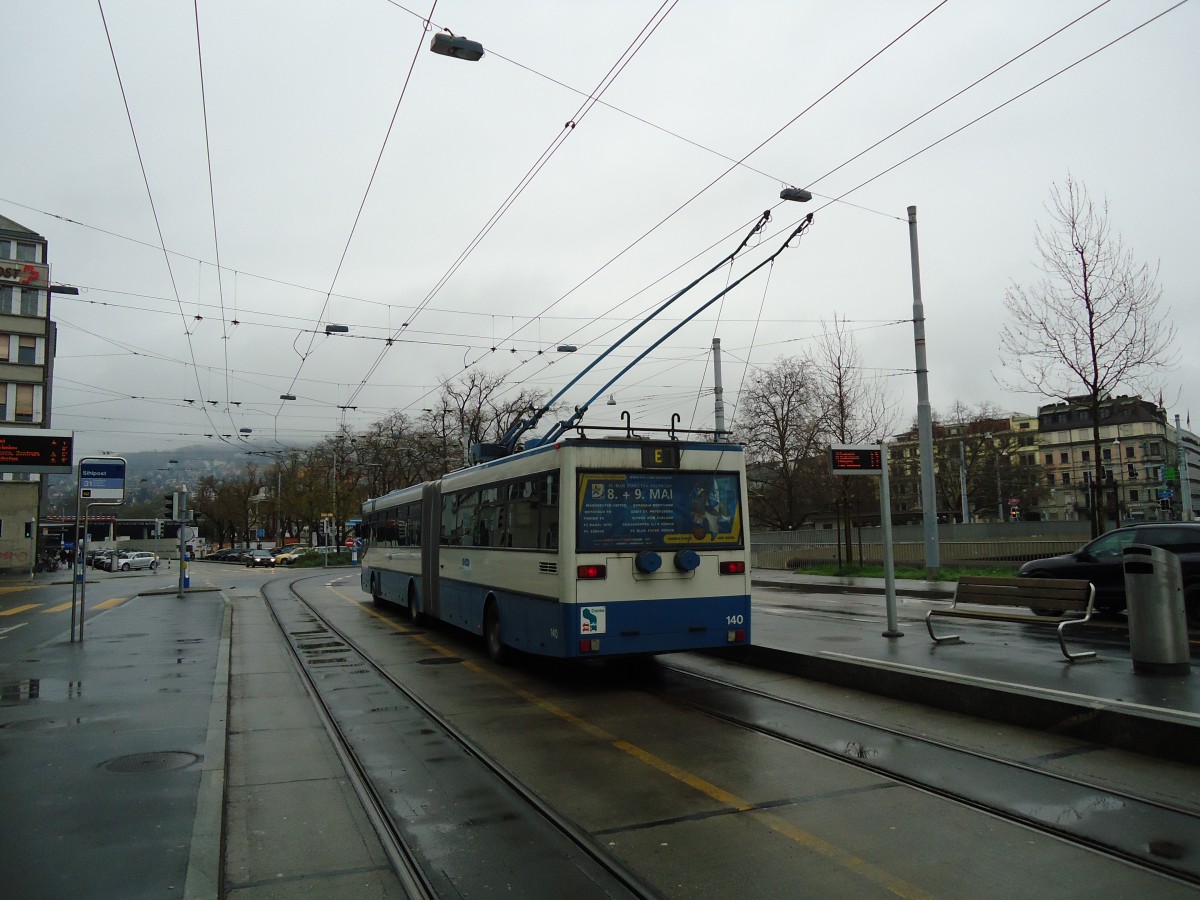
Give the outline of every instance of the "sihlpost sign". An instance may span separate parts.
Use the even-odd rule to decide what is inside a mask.
[[[126,459],[118,457],[103,457],[101,458],[83,458],[79,464],[79,498],[86,503],[120,505],[125,499]]]

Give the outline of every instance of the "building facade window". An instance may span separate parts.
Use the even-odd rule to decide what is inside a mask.
[[[35,386],[31,384],[17,384],[15,388],[14,407],[14,421],[21,422],[33,422]]]
[[[1069,462],[1069,452],[1060,452],[1060,463],[1065,464]]]
[[[19,336],[17,362],[21,364],[34,365],[37,361],[37,338],[33,336]]]
[[[33,262],[38,262],[38,248],[36,244],[20,242],[16,243],[16,259],[20,261]]]
[[[1069,485],[1071,482],[1071,472],[1063,472],[1062,474],[1061,483],[1064,485]]]
[[[39,304],[40,290],[33,288],[21,288],[20,315],[31,316],[35,316],[39,315]]]
[[[1090,450],[1081,450],[1081,461],[1087,463],[1085,462],[1090,462]]]

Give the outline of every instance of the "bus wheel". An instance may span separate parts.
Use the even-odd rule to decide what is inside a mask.
[[[492,661],[501,665],[505,664],[510,660],[511,651],[502,641],[500,615],[495,601],[489,601],[485,610],[484,623],[484,637],[488,654]]]
[[[407,615],[414,625],[420,626],[426,624],[427,618],[417,609],[418,601],[415,586],[410,582],[408,593]]]
[[[385,605],[386,601],[382,595],[379,582],[380,580],[378,574],[371,577],[371,592],[373,604],[377,607],[381,607]]]

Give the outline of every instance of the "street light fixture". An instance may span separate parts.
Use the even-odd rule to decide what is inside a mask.
[[[326,334],[342,333],[346,333],[350,330],[348,326],[339,324],[327,324],[324,330]]]
[[[435,54],[444,55],[468,61],[478,61],[485,54],[481,43],[445,31],[436,33],[432,38],[429,49]]]
[[[809,202],[812,198],[811,192],[802,188],[790,187],[782,190],[779,195],[781,200],[799,202]]]

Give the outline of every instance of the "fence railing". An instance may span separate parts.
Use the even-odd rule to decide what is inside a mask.
[[[1016,566],[1025,561],[1068,553],[1079,548],[1084,541],[1064,538],[1011,538],[1007,539],[939,541],[940,565],[969,567]],[[767,569],[792,569],[801,567],[842,563],[873,565],[883,565],[883,547],[880,543],[854,542],[851,561],[844,560],[845,549],[833,541],[821,542],[804,541],[788,544],[780,542],[752,543],[751,561],[753,567]],[[924,544],[920,541],[897,541],[892,544],[894,563],[920,566],[924,565]]]

